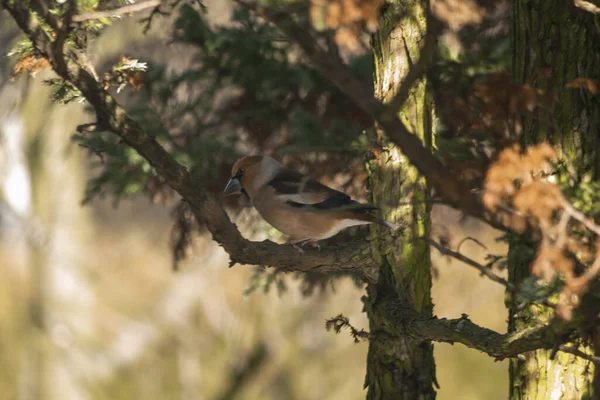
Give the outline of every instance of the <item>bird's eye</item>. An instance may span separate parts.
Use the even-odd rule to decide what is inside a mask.
[[[241,168],[238,170],[238,174],[241,175],[244,173],[244,168]]]

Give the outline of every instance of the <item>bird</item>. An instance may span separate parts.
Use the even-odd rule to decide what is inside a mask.
[[[330,238],[348,227],[375,223],[393,229],[399,229],[399,225],[385,220],[375,215],[376,206],[357,202],[345,193],[333,189],[302,173],[285,167],[275,159],[267,156],[253,155],[241,158],[233,165],[230,178],[223,191],[225,195],[241,194],[245,196],[265,221],[281,232],[291,237],[285,244],[290,244],[302,254],[303,250],[298,245],[311,245],[320,249],[318,241]]]

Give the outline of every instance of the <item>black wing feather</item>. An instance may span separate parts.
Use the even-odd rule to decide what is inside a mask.
[[[362,204],[352,200],[350,196],[342,192],[335,190],[324,185],[314,179],[308,178],[304,175],[296,171],[288,169],[283,169],[267,184],[275,189],[278,194],[287,195],[298,194],[301,189],[303,192],[328,193],[328,197],[324,200],[320,202],[312,204],[307,204],[289,200],[285,202],[290,206],[300,208],[318,210],[337,210],[341,211],[350,210],[355,210],[365,212],[378,208],[369,204]]]
[[[301,173],[290,169],[281,169],[279,173],[267,184],[274,188],[278,194],[298,194],[302,185],[303,192],[323,192],[330,193],[333,195],[338,193],[343,194],[322,184],[314,179],[307,177]]]

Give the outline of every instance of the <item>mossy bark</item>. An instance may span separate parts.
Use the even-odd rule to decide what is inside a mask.
[[[510,400],[581,399],[588,399],[592,392],[594,368],[593,364],[574,355],[566,353],[557,352],[551,360],[553,350],[539,350],[525,353],[518,358],[509,359],[509,380],[510,384],[509,395]],[[509,305],[509,331],[516,332],[549,320],[553,316],[551,311],[545,307],[538,305],[529,306],[517,314],[517,304],[512,301]],[[529,265],[533,261],[534,255],[531,249],[521,243],[514,241],[509,244],[509,278],[514,283],[520,283],[529,276]],[[581,347],[580,349],[589,353],[593,353],[593,349]]]
[[[435,399],[435,368],[432,344],[425,341],[396,336],[389,333],[389,315],[395,311],[387,309],[385,299],[394,298],[424,315],[432,315],[430,252],[425,242],[416,238],[428,235],[430,223],[430,207],[425,201],[429,194],[423,180],[396,147],[377,134],[379,148],[368,163],[371,193],[374,201],[384,211],[386,219],[399,222],[406,228],[400,233],[381,227],[373,227],[372,255],[380,265],[379,282],[368,286],[364,303],[369,317],[372,336],[368,353],[366,383],[368,390],[367,399]],[[376,96],[387,102],[393,97],[412,63],[419,58],[419,45],[425,31],[425,19],[421,2],[413,1],[390,1],[380,23],[380,28],[373,38],[372,44],[374,53],[375,73],[374,80]],[[406,105],[400,112],[400,117],[427,145],[431,144],[432,106],[426,91],[426,81],[420,81],[412,90]],[[413,200],[414,206],[396,206]]]
[[[513,74],[517,83],[527,83],[543,90],[547,103],[558,93],[558,101],[552,110],[540,108],[531,116],[520,122],[522,131],[521,139],[524,145],[548,140],[558,149],[562,159],[569,167],[569,171],[578,179],[599,179],[600,121],[600,104],[598,98],[584,89],[568,89],[564,86],[573,79],[581,77],[595,79],[600,78],[600,36],[592,15],[574,7],[572,2],[557,0],[518,0],[514,2],[512,33],[513,57]],[[594,367],[590,362],[568,354],[558,353],[552,361],[550,350],[539,350],[510,361],[510,398],[514,400],[553,399],[575,399],[590,398],[593,385]],[[509,280],[517,285],[529,276],[529,267],[534,255],[521,244],[513,242],[509,251]],[[517,303],[509,301],[509,330],[516,331],[532,325],[551,317],[550,311],[531,306],[515,316]],[[586,352],[593,352],[592,347],[582,348]]]

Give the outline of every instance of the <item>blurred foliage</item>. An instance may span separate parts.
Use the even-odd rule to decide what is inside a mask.
[[[54,78],[43,81],[46,85],[51,87],[54,89],[51,97],[52,101],[65,105],[70,103],[74,101],[81,102],[85,100],[81,92],[75,87],[70,83],[63,80],[59,78]]]
[[[600,217],[600,202],[597,201],[600,197],[600,182],[594,180],[593,182],[588,176],[578,183],[571,175],[558,180],[559,186],[565,195],[570,200],[574,207],[593,220],[598,220]]]
[[[494,76],[500,76],[507,71],[511,56],[508,37],[501,37],[486,38],[475,50],[463,47],[456,55],[457,50],[452,50],[446,42],[440,41],[438,61],[429,72],[428,76],[432,85],[437,108],[440,116],[437,127],[436,146],[441,156],[449,160],[487,160],[503,146],[491,133],[489,127],[479,121],[484,115],[486,106],[485,101],[476,91],[479,85],[483,85]],[[496,89],[506,82],[499,82]],[[499,88],[503,91],[507,86]]]
[[[564,289],[564,282],[557,277],[549,283],[542,283],[537,276],[531,276],[526,278],[520,283],[518,292],[516,297],[517,309],[521,310],[525,309],[528,305],[537,304],[548,304],[549,300],[557,301],[559,293]]]
[[[302,295],[306,297],[312,296],[315,292],[320,293],[328,289],[335,291],[335,281],[340,278],[349,277],[357,288],[362,288],[364,283],[359,275],[353,275],[346,273],[324,273],[312,271],[311,272],[293,273],[293,277],[301,282],[299,289]],[[254,270],[247,287],[244,291],[244,295],[248,296],[255,292],[260,290],[266,294],[275,286],[279,295],[283,295],[288,289],[288,285],[285,279],[286,275],[285,272],[277,269],[268,269],[263,266],[256,266]]]

